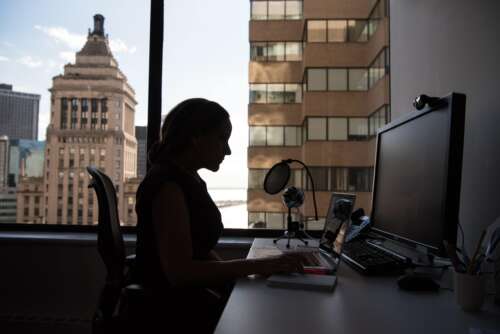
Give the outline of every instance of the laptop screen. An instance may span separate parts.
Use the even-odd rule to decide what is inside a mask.
[[[325,224],[322,236],[320,240],[320,249],[329,253],[335,259],[336,263],[340,258],[345,238],[351,223],[351,215],[355,203],[356,195],[354,194],[336,193],[334,192],[331,198],[327,214],[326,213]]]

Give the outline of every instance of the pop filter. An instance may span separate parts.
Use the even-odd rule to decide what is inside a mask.
[[[286,161],[282,161],[274,165],[268,172],[265,177],[264,182],[264,190],[269,194],[276,194],[280,192],[288,183],[290,176],[291,171],[289,165]]]

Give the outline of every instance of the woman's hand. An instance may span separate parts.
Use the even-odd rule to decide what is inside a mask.
[[[299,253],[285,253],[280,255],[262,258],[254,260],[259,264],[258,273],[262,275],[267,276],[277,273],[287,273],[298,272],[302,273],[304,270],[302,263],[304,262],[303,256]]]

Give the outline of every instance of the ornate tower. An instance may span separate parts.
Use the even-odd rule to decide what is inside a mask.
[[[137,145],[134,124],[136,100],[134,91],[121,71],[110,49],[108,39],[104,29],[104,17],[98,13],[94,18],[94,30],[89,32],[86,43],[80,51],[76,53],[76,60],[74,64],[69,63],[64,66],[64,74],[54,77],[51,91],[51,118],[47,131],[46,160],[44,178],[44,196],[46,221],[50,224],[94,224],[97,220],[97,202],[92,190],[87,188],[89,178],[85,168],[89,165],[97,166],[108,175],[116,186],[119,203],[120,217],[125,224],[132,224],[136,221],[129,221],[128,204],[124,199],[125,184],[136,176]]]

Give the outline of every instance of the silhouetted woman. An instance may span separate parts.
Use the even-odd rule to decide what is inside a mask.
[[[217,103],[202,98],[193,98],[182,102],[172,109],[165,119],[162,128],[161,138],[148,153],[152,166],[138,189],[136,209],[138,217],[137,232],[136,266],[134,274],[136,280],[144,286],[149,296],[149,306],[143,310],[171,330],[177,328],[187,333],[195,329],[197,333],[212,332],[222,311],[230,290],[219,287],[230,286],[236,278],[254,274],[267,275],[278,272],[290,272],[302,270],[298,257],[287,255],[255,260],[221,260],[214,250],[223,229],[220,213],[207,191],[206,185],[197,172],[201,168],[217,171],[225,156],[231,154],[228,142],[232,129],[228,112]]]

